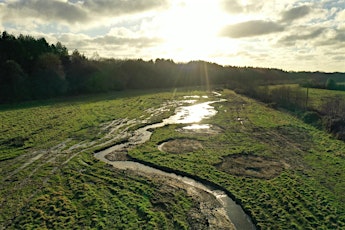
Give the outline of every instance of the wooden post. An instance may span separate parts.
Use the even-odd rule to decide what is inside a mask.
[[[309,87],[307,87],[306,98],[305,110],[309,109],[308,108],[308,101],[309,91]]]

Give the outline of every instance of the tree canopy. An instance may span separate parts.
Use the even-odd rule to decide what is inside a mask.
[[[248,91],[254,85],[259,85],[306,82],[306,79],[312,78],[314,83],[327,88],[326,80],[330,77],[327,73],[288,72],[277,69],[271,69],[247,67],[222,66],[217,64],[201,61],[193,61],[186,63],[176,63],[169,59],[160,59],[145,61],[141,59],[131,60],[105,59],[100,58],[94,59],[88,59],[76,49],[70,55],[67,48],[59,42],[50,45],[44,38],[37,38],[27,35],[20,35],[16,37],[4,31],[0,35],[0,103],[5,103],[44,98],[102,92],[114,90],[139,89],[162,88],[168,88],[186,86],[202,86],[206,89],[211,85],[221,85],[232,89],[244,88]],[[331,77],[336,79],[345,75],[335,72]]]

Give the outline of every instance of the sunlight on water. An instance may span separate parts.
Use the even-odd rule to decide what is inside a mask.
[[[178,108],[175,115],[172,116],[165,120],[164,121],[165,124],[173,124],[175,123],[182,124],[197,123],[204,119],[209,118],[215,115],[217,112],[211,104],[215,102],[215,101],[211,102],[207,102]]]
[[[192,95],[194,96],[186,96],[182,97],[185,99],[189,98],[193,98],[197,99],[201,97],[197,95]]]
[[[185,130],[198,130],[205,129],[209,129],[212,127],[208,124],[195,124],[188,126],[182,128]]]
[[[197,95],[192,95],[194,96],[186,96],[182,97],[185,99],[189,98],[193,98],[197,99],[202,98],[206,99],[209,98],[207,95],[201,96],[201,97]]]

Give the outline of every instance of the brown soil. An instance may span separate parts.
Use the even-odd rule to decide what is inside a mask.
[[[266,158],[268,157],[259,156],[244,154],[237,154],[228,156],[223,159],[222,163],[215,166],[222,171],[238,176],[250,177],[255,178],[266,179],[270,179],[275,177],[279,175],[284,169],[289,167],[287,164],[274,159]]]
[[[199,141],[190,139],[176,139],[174,140],[173,140],[166,142],[163,143],[158,147],[160,151],[162,151],[170,153],[179,154],[189,152],[193,152],[199,149],[202,149],[203,147],[201,143]]]
[[[108,154],[104,157],[108,160],[111,161],[125,161],[129,160],[128,156],[126,152],[113,152]]]

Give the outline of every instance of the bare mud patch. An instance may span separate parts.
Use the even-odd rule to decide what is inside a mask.
[[[220,170],[237,176],[242,176],[247,177],[263,179],[271,179],[278,176],[285,169],[289,167],[286,163],[281,162],[275,159],[267,158],[269,157],[258,156],[246,154],[236,154],[225,157],[221,163],[215,166]]]
[[[106,155],[105,156],[106,159],[110,161],[128,161],[129,159],[128,154],[127,156],[127,152],[123,151],[115,151]]]
[[[180,128],[175,131],[177,131],[181,133],[193,134],[197,134],[214,135],[219,134],[223,132],[223,129],[217,126],[208,124],[194,124]]]
[[[164,142],[158,146],[158,148],[160,151],[177,154],[180,154],[188,152],[193,152],[203,148],[202,144],[199,141],[191,139],[175,139],[165,142]]]

